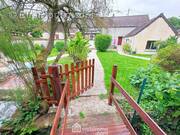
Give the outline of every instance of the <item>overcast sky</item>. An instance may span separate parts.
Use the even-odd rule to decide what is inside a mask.
[[[116,13],[118,15],[127,15],[129,8],[129,13],[130,15],[139,14],[148,14],[151,18],[154,17],[163,12],[164,13],[166,17],[177,16],[175,17],[180,17],[180,0],[113,0],[113,2],[112,6],[114,10],[118,10],[122,12]]]

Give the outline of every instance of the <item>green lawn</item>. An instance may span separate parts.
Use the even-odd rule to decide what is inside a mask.
[[[152,57],[152,54],[133,54],[131,55],[143,57],[150,58]]]
[[[73,59],[70,57],[65,57],[61,58],[58,62],[58,64],[69,64],[69,66],[72,62],[73,64]],[[52,61],[48,61],[48,64],[52,64],[54,60],[50,60]]]
[[[57,49],[55,48],[53,48],[49,56],[50,57],[57,56],[59,53]]]
[[[129,81],[129,76],[138,69],[138,68],[147,66],[148,62],[149,61],[133,58],[129,57],[120,55],[116,52],[110,51],[106,52],[97,52],[97,54],[101,62],[104,69],[105,75],[105,84],[107,89],[109,90],[110,86],[110,79],[113,65],[116,64],[118,66],[118,70],[117,79],[125,90],[129,93],[134,97],[137,97],[138,93],[138,89],[137,91],[133,86],[132,87]]]

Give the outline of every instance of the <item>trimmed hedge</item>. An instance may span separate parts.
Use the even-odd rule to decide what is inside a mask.
[[[59,51],[61,51],[64,47],[64,41],[57,41],[54,46],[55,46],[55,48]]]
[[[98,34],[97,36],[96,34],[95,41],[95,46],[97,50],[102,52],[106,51],[111,44],[112,40],[112,37],[110,35],[104,34]]]

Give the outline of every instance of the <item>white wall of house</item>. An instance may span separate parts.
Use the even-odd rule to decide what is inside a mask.
[[[180,34],[178,37],[178,43],[180,43]]]
[[[136,27],[123,27],[119,28],[106,28],[108,29],[104,28],[102,30],[103,35],[104,34],[108,34],[112,36],[112,43],[113,45],[117,45],[118,41],[118,37],[122,37],[126,35],[134,29]]]
[[[163,18],[159,18],[143,30],[136,35],[132,37],[123,39],[125,40],[129,39],[131,41],[129,41],[132,46],[133,49],[138,53],[144,53],[149,50],[147,50],[145,49],[147,44],[147,41],[154,41],[163,40],[161,41],[168,39],[168,37],[173,36],[175,36],[175,33],[173,31],[166,22]]]
[[[34,44],[38,44],[45,47],[47,46],[49,37],[51,35],[47,32],[44,32],[42,35],[42,37],[34,40],[33,42]],[[60,32],[56,32],[55,35],[55,42],[59,40],[63,40],[64,38],[64,34]]]

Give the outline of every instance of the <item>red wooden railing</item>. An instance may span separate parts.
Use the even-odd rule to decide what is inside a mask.
[[[118,103],[116,99],[114,97],[114,88],[116,87],[125,98],[131,106],[140,116],[144,122],[148,125],[152,132],[156,135],[166,135],[166,133],[158,126],[156,122],[154,122],[154,121],[133,99],[121,86],[116,80],[117,70],[117,66],[113,66],[112,72],[111,83],[109,98],[109,105],[112,105],[113,102],[116,107],[116,108],[118,111],[122,119],[126,125],[132,135],[136,135],[136,133],[135,131],[128,120]]]
[[[94,65],[95,61],[93,58],[92,60],[90,59],[91,60],[82,61],[76,64],[72,63],[69,68],[69,66],[68,64],[62,65],[57,65],[49,66],[48,68],[48,72],[43,68],[42,68],[39,73],[36,67],[32,67],[32,71],[35,84],[36,88],[36,94],[39,95],[49,103],[49,105],[56,104],[54,105],[58,105],[58,103],[62,94],[62,90],[64,86],[64,80],[68,79],[70,82],[71,89],[68,91],[70,98],[73,98],[80,95],[82,93],[93,86],[94,84]]]
[[[50,135],[54,135],[58,134],[63,135],[64,133],[64,132],[66,125],[67,118],[68,112],[68,107],[70,99],[68,91],[69,93],[70,89],[70,83],[68,79],[67,79],[62,93],[57,109],[56,114],[54,119],[52,128],[51,129]],[[65,111],[65,112],[62,124],[61,125],[63,126],[59,127],[58,127],[61,120],[61,114],[63,107]]]

